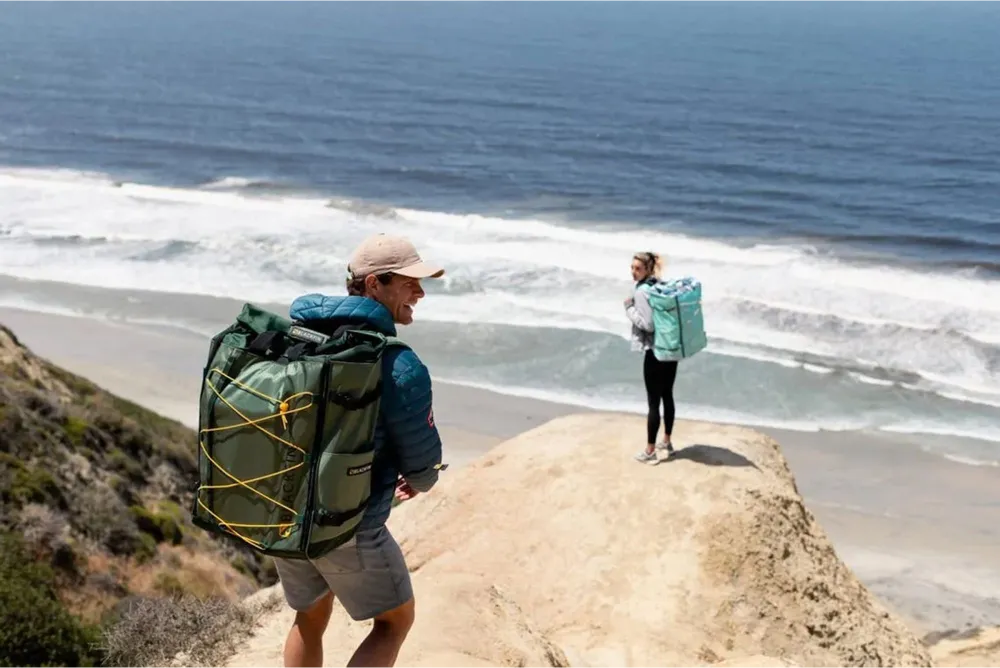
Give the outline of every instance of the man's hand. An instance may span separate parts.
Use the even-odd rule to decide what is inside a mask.
[[[624,305],[626,308],[632,306],[634,303],[634,297],[630,296],[624,300]]]
[[[395,496],[400,502],[408,500],[416,496],[419,492],[415,490],[400,476],[395,491]]]

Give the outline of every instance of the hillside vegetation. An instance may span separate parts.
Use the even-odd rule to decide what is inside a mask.
[[[150,601],[159,602],[161,623],[164,609],[197,600],[208,605],[231,603],[276,580],[272,565],[249,550],[193,527],[188,520],[196,478],[196,434],[185,426],[148,411],[32,354],[7,327],[0,326],[0,665],[88,665],[114,658],[128,662],[135,657],[105,652],[111,639],[120,650],[130,642],[121,636],[121,621],[133,610],[149,609]]]

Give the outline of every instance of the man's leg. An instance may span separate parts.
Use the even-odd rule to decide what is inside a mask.
[[[394,666],[400,650],[414,621],[415,615],[414,599],[412,597],[408,602],[388,612],[374,618],[372,630],[356,651],[347,666]]]
[[[284,666],[289,667],[323,666],[322,637],[330,617],[334,598],[324,577],[313,563],[307,560],[294,560],[275,558],[274,562],[287,603],[297,614],[287,637],[284,650]]]
[[[293,625],[288,634],[284,648],[284,664],[285,668],[298,667],[319,667],[323,665],[323,649],[322,640],[330,618],[334,599],[333,595],[330,593],[324,596],[306,611],[297,612]]]
[[[333,551],[317,561],[317,565],[345,610],[356,621],[373,619],[372,630],[351,658],[349,666],[393,666],[414,620],[415,608],[411,579],[401,549],[385,525],[377,528],[361,531],[357,534],[355,542]]]

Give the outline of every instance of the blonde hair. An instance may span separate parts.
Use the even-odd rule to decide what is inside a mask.
[[[652,252],[637,252],[632,258],[642,262],[648,274],[658,279],[660,278],[663,267],[662,259],[660,255]]]

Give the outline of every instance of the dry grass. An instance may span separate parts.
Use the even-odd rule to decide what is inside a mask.
[[[104,631],[102,639],[105,666],[158,666],[169,665],[179,660],[185,665],[217,666],[234,652],[239,642],[252,631],[261,615],[274,609],[278,601],[278,597],[271,597],[259,602],[235,602],[217,598],[202,600],[190,595],[161,598],[144,598],[125,605],[119,622]]]
[[[257,586],[250,577],[236,571],[222,555],[200,552],[185,546],[160,545],[156,561],[140,564],[135,564],[124,573],[124,579],[130,591],[136,594],[153,596],[174,591],[186,593],[200,599],[220,598],[232,601],[241,599],[256,590]]]
[[[69,526],[65,516],[56,510],[45,505],[32,503],[22,507],[18,520],[18,527],[27,546],[49,552],[53,552],[68,542],[69,534]]]
[[[79,516],[87,520],[80,525],[84,535],[100,544],[115,548],[116,553],[128,552],[126,546],[138,540],[138,530],[125,505],[116,493],[107,484],[97,482],[82,487],[75,492],[73,502]]]

